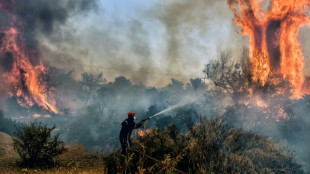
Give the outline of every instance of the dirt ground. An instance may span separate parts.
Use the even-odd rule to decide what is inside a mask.
[[[34,169],[24,168],[17,166],[17,163],[20,159],[17,153],[13,150],[11,137],[3,132],[0,132],[0,174],[31,174],[35,173],[40,174],[55,174],[53,173],[60,174],[91,174],[104,173],[104,166],[103,161],[100,155],[96,155],[83,152],[78,148],[79,146],[74,147],[70,146],[66,152],[56,157],[55,161],[56,167],[49,169],[38,169],[40,168]]]

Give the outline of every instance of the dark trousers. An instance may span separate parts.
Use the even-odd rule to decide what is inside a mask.
[[[122,154],[127,154],[128,147],[131,147],[132,145],[132,143],[130,139],[129,138],[128,142],[126,137],[120,137],[120,141],[122,149]]]

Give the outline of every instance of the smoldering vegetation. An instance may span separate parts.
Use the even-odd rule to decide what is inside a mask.
[[[239,158],[241,160],[254,159],[256,152],[252,151],[256,140],[266,144],[260,144],[261,150],[270,145],[271,149],[278,144],[282,152],[293,154],[274,157],[268,159],[278,158],[279,166],[285,165],[281,160],[296,161],[288,165],[294,167],[286,170],[292,171],[295,166],[299,170],[301,164],[305,170],[309,172],[310,153],[308,149],[310,142],[309,136],[310,128],[308,115],[310,106],[310,99],[308,95],[298,99],[292,99],[290,92],[291,86],[285,81],[275,84],[270,81],[263,86],[256,82],[252,81],[247,49],[243,50],[239,62],[234,60],[229,52],[223,52],[215,59],[205,66],[204,72],[208,79],[191,79],[185,84],[172,78],[170,84],[161,88],[146,87],[142,84],[133,84],[130,80],[122,76],[116,78],[111,82],[106,81],[103,73],[82,73],[79,80],[73,79],[74,70],[65,71],[50,67],[48,73],[50,78],[48,87],[54,91],[61,114],[50,114],[35,106],[31,108],[23,108],[13,99],[7,99],[8,111],[4,112],[5,116],[10,118],[0,119],[4,123],[12,119],[21,122],[28,122],[36,119],[57,127],[56,133],[60,133],[62,139],[68,144],[78,144],[84,146],[87,151],[98,153],[107,152],[117,155],[117,150],[120,146],[118,138],[121,122],[127,117],[127,113],[132,111],[137,113],[137,122],[155,114],[171,106],[181,105],[175,109],[160,115],[149,120],[143,129],[154,133],[158,129],[165,129],[172,124],[179,130],[178,135],[186,139],[192,137],[190,132],[194,125],[201,124],[201,119],[221,119],[222,124],[229,127],[230,132],[240,131],[240,138],[236,139],[239,149],[247,148],[245,142],[250,141],[254,143],[249,150],[251,154],[244,151],[245,156]],[[145,141],[135,131],[134,136],[137,143]],[[235,154],[228,151],[224,159],[229,161]],[[207,141],[211,134],[204,134],[205,130],[199,129],[201,136],[206,136]],[[156,147],[147,147],[151,148],[143,153],[150,155],[149,150],[156,153]],[[0,129],[10,134],[15,131],[8,131]],[[254,166],[259,159],[252,161]],[[283,93],[276,93],[280,88]],[[164,144],[171,141],[165,139]],[[255,171],[260,169],[248,168]],[[245,139],[249,135],[251,140]],[[224,137],[223,142],[229,140]],[[276,74],[273,78],[279,78]],[[182,164],[173,163],[177,166]],[[231,147],[228,143],[227,148]],[[268,167],[264,170],[269,171]],[[179,103],[188,103],[184,105]],[[227,169],[231,167],[226,165]]]
[[[36,119],[58,128],[53,133],[59,133],[66,144],[78,144],[91,152],[112,154],[107,157],[107,166],[115,170],[118,166],[109,165],[109,161],[117,161],[119,165],[126,164],[130,170],[136,170],[136,166],[129,166],[139,161],[141,169],[148,167],[150,171],[159,171],[176,172],[171,167],[186,171],[195,171],[222,172],[222,169],[230,173],[245,169],[252,173],[259,170],[289,173],[293,171],[302,173],[300,163],[306,171],[310,171],[310,120],[309,116],[310,96],[304,96],[298,99],[292,99],[290,92],[291,87],[285,79],[276,84],[268,82],[263,86],[253,80],[247,50],[242,53],[241,57],[233,58],[229,52],[224,52],[207,64],[203,70],[208,79],[192,78],[186,83],[173,78],[168,85],[160,88],[148,87],[139,82],[166,81],[167,77],[151,74],[159,70],[180,74],[187,74],[191,66],[197,67],[200,63],[196,57],[187,57],[197,52],[197,48],[208,51],[222,49],[221,45],[234,36],[234,30],[229,26],[229,11],[222,8],[224,1],[186,1],[169,3],[161,2],[156,10],[164,12],[160,14],[149,11],[144,13],[147,19],[158,22],[166,34],[161,42],[154,44],[166,47],[156,49],[164,52],[162,62],[159,66],[154,68],[154,54],[150,38],[154,31],[148,31],[143,20],[136,18],[129,21],[129,29],[125,21],[118,21],[114,23],[102,22],[110,27],[102,29],[86,27],[89,32],[76,34],[73,27],[68,27],[70,18],[85,14],[89,11],[98,8],[94,0],[62,0],[48,1],[30,0],[26,1],[16,0],[13,8],[12,1],[6,0],[0,3],[11,13],[0,11],[0,25],[5,28],[10,26],[10,16],[15,15],[21,23],[17,26],[24,37],[29,50],[39,50],[32,59],[34,64],[38,62],[40,55],[51,62],[57,57],[64,66],[60,69],[52,66],[48,67],[46,76],[41,78],[47,82],[46,93],[54,94],[60,114],[52,114],[35,105],[29,108],[20,107],[15,97],[7,98],[5,92],[0,90],[0,102],[4,112],[0,114],[0,130],[14,136],[16,132],[15,125],[20,126]],[[148,121],[143,130],[151,129],[149,134],[143,137],[134,132],[134,146],[139,152],[132,152],[131,161],[123,161],[119,153],[119,139],[120,123],[126,118],[129,111],[137,112],[137,122],[174,105],[180,105],[175,109],[164,113]],[[88,55],[108,60],[107,65],[109,69],[117,72],[111,76],[112,72],[94,73],[71,69],[73,63],[83,62]],[[217,35],[219,29],[230,30],[226,36],[210,40],[215,49],[208,50],[206,46],[194,38],[204,36],[209,39]],[[11,53],[1,55],[1,72],[10,70],[12,63]],[[89,43],[98,50],[104,50],[95,54],[88,50],[83,50],[74,44],[77,43]],[[148,155],[165,162],[164,165],[158,165],[141,156]],[[126,25],[129,32],[123,35],[125,42],[116,36],[123,33],[116,29]],[[126,75],[108,81],[104,78],[115,77],[120,72]],[[214,16],[213,11],[206,8],[216,8],[219,13]],[[190,33],[194,29],[197,34],[184,36],[184,33]],[[282,78],[279,74],[275,74],[271,79]],[[256,166],[264,160],[261,168]],[[219,159],[223,165],[215,164]],[[228,43],[237,47],[243,44],[234,44]],[[5,85],[0,84],[1,89],[5,89]]]
[[[135,139],[134,145],[130,150],[127,158],[121,155],[120,151],[115,151],[105,159],[105,164],[108,169],[108,173],[127,172],[164,173],[200,173],[304,173],[300,165],[295,159],[293,154],[286,153],[280,145],[274,143],[271,139],[253,132],[233,128],[224,122],[222,118],[218,118],[214,120],[207,120],[203,119],[188,127],[189,131],[185,134],[181,134],[177,126],[173,124],[162,129],[153,128],[147,135]]]
[[[120,123],[127,118],[127,112],[132,111],[137,113],[137,121],[139,121],[153,115],[170,106],[177,104],[181,101],[185,102],[194,96],[201,95],[204,91],[205,86],[201,79],[193,79],[184,89],[184,84],[172,78],[172,83],[161,89],[151,88],[147,88],[142,85],[135,85],[131,84],[130,80],[123,77],[116,78],[115,81],[99,85],[100,82],[104,82],[101,74],[83,74],[84,81],[80,84],[84,92],[73,102],[80,102],[82,105],[81,109],[77,110],[76,114],[72,114],[68,111],[68,117],[70,121],[60,131],[66,132],[64,138],[68,142],[72,142],[86,145],[91,150],[102,149],[109,151],[113,149],[114,145],[118,145],[118,136],[120,129]],[[207,111],[203,104],[210,102],[205,98],[200,98],[200,105],[196,104],[189,106],[183,107],[167,113],[164,117],[160,116],[149,121],[146,128],[154,127],[163,127],[174,122],[185,131],[187,124],[193,124],[195,120],[199,118],[200,114]],[[90,83],[90,79],[95,80]],[[203,95],[211,95],[207,93]]]

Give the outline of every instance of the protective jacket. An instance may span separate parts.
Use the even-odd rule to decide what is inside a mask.
[[[127,153],[127,148],[130,147],[131,147],[132,143],[130,138],[132,131],[133,130],[138,128],[143,124],[141,123],[135,124],[134,120],[131,118],[127,118],[129,119],[124,120],[121,125],[123,125],[122,126],[119,137],[120,138],[120,142],[122,147],[122,153],[125,154]]]

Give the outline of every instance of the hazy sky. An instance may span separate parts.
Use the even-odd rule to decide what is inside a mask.
[[[159,87],[168,84],[173,77],[186,83],[190,77],[204,77],[202,71],[205,64],[211,59],[216,58],[219,52],[230,49],[236,57],[239,55],[243,46],[247,46],[249,38],[240,36],[235,30],[233,23],[233,17],[225,0],[171,0],[167,1],[163,0],[97,0],[97,7],[86,13],[78,14],[71,14],[65,24],[63,25],[49,37],[42,35],[39,38],[42,57],[45,61],[60,68],[73,69],[78,73],[85,71],[102,72],[109,82],[116,77],[121,75],[131,79],[135,83],[142,83],[148,86],[155,86]],[[99,66],[105,68],[91,67],[93,66]],[[90,65],[90,67],[79,65]]]

